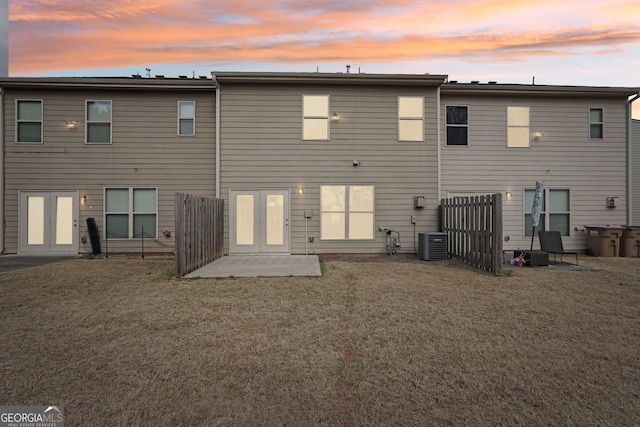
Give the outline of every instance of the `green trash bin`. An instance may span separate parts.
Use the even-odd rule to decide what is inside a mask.
[[[622,240],[620,250],[621,251],[620,256],[627,257],[633,257],[640,258],[640,227],[625,227],[622,232]]]
[[[622,235],[623,227],[620,225],[585,225],[588,235],[588,246],[594,256],[601,257],[618,257],[620,252],[620,242]]]

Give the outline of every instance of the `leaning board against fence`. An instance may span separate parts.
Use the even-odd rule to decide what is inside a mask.
[[[176,275],[180,277],[201,267],[221,257],[224,253],[223,226],[223,212],[224,204],[222,199],[181,193],[176,193],[174,198],[175,204]]]
[[[502,273],[502,200],[500,192],[492,195],[465,197],[457,197],[441,200],[441,222],[443,231],[448,234],[449,246],[449,254],[453,257],[457,258],[470,265],[480,268],[498,275]]]

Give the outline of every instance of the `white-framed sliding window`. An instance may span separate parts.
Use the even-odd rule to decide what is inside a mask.
[[[157,238],[157,188],[131,187],[109,187],[104,189],[105,211],[105,236],[109,239],[119,239],[152,238]]]
[[[34,100],[18,99],[16,102],[16,143],[35,144],[43,144],[43,100]]]
[[[320,187],[321,199],[321,240],[374,240],[375,196],[375,187],[368,185],[329,185]]]
[[[424,98],[415,96],[400,96],[398,99],[398,141],[424,141]]]
[[[195,107],[196,109],[195,101],[178,101],[178,135],[185,136],[191,136],[195,135]]]
[[[302,95],[303,109],[303,123],[302,140],[329,140],[329,110],[330,100],[329,95]]]
[[[86,138],[85,140],[87,144],[112,144],[112,101],[108,100],[88,100],[86,103]]]

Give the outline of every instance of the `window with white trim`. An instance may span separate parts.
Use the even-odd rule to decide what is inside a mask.
[[[590,129],[589,131],[590,139],[604,139],[604,134],[603,130],[604,126],[603,109],[601,108],[589,108],[589,119]]]
[[[108,100],[99,100],[95,101],[86,101],[86,144],[111,144],[112,114],[112,101]]]
[[[349,186],[343,185],[339,186],[321,186],[321,240],[367,240],[374,239],[374,186],[365,186],[355,185]]]
[[[329,95],[303,95],[303,140],[329,140]]]
[[[398,97],[398,141],[424,141],[424,97]]]
[[[195,101],[178,101],[178,135],[185,136],[191,136],[195,135]]]
[[[43,128],[42,124],[43,108],[43,104],[41,100],[16,100],[16,143],[28,143],[39,144],[43,143]]]
[[[530,111],[529,107],[509,106],[507,108],[507,146],[516,148],[520,147],[530,147]]]
[[[468,106],[446,106],[446,145],[451,146],[468,146]]]
[[[563,235],[570,236],[570,191],[567,189],[544,189],[539,225],[536,229],[536,232],[545,230],[558,231]],[[524,224],[525,236],[532,236],[531,212],[535,193],[535,189],[524,189]]]
[[[156,238],[157,234],[157,188],[105,188],[105,232],[106,238],[111,239]]]

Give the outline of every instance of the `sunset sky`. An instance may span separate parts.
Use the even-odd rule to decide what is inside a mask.
[[[253,0],[21,0],[9,2],[9,71],[11,76],[128,76],[151,68],[151,75],[210,75],[210,71],[305,71],[340,72],[349,64],[352,72],[381,73],[420,73],[447,74],[453,81],[498,81],[502,83],[531,83],[534,76],[536,84],[640,87],[640,0],[578,1],[546,0]],[[640,103],[636,103],[636,115],[640,119]]]

